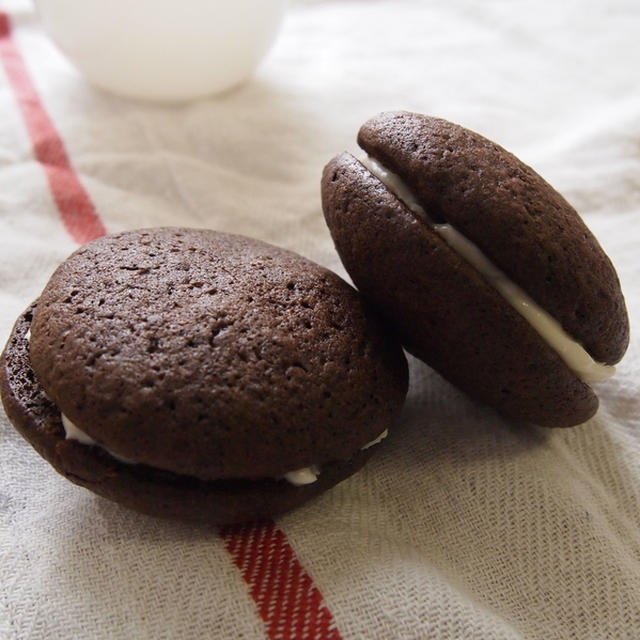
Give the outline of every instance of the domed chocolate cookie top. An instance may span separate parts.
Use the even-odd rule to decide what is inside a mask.
[[[387,429],[406,394],[407,372],[403,352],[362,302],[356,291],[333,273],[296,254],[249,238],[210,231],[166,228],[134,231],[107,236],[81,248],[57,269],[39,300],[31,328],[30,358],[39,383],[67,418],[112,453],[147,465],[203,479],[277,477],[291,470],[348,458]]]
[[[599,362],[612,364],[620,360],[628,345],[629,329],[625,305],[615,270],[593,235],[567,201],[532,169],[500,146],[478,134],[446,120],[408,112],[387,112],[369,120],[359,129],[358,140],[359,145],[386,168],[400,176],[418,199],[429,216],[435,220],[449,223],[480,248],[490,260],[520,286]]]

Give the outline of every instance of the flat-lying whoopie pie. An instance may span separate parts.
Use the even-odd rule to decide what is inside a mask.
[[[386,433],[405,398],[408,382],[407,363],[401,348],[355,290],[334,273],[294,253],[249,238],[203,230],[156,228],[109,235],[79,248],[55,272],[38,300],[18,319],[3,354],[0,377],[3,404],[15,427],[53,467],[72,481],[124,505],[152,515],[225,524],[267,517],[290,509],[333,486],[360,468]]]
[[[385,112],[367,121],[358,132],[358,143],[368,155],[360,160],[345,152],[326,165],[322,181],[323,210],[337,250],[356,286],[396,328],[405,347],[474,399],[490,405],[507,417],[546,426],[571,426],[585,421],[597,411],[598,399],[588,383],[606,378],[625,352],[629,338],[628,318],[616,271],[595,238],[569,203],[528,166],[492,141],[449,121],[408,112]]]

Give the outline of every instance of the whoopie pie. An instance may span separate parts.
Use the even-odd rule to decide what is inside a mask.
[[[452,122],[411,112],[384,112],[364,123],[357,141],[366,154],[359,160],[347,152],[334,157],[325,168],[322,181],[322,199],[325,218],[341,258],[355,285],[397,331],[404,347],[470,396],[510,418],[546,426],[571,426],[585,421],[597,411],[598,399],[589,383],[607,378],[628,347],[629,325],[623,296],[614,266],[578,214],[564,198],[527,165],[495,143]]]
[[[19,317],[3,353],[0,376],[3,404],[13,425],[56,470],[78,485],[136,510],[159,516],[224,524],[272,516],[297,506],[360,469],[390,427],[407,394],[407,365],[401,346],[354,289],[332,272],[296,254],[250,238],[204,230],[157,227],[109,235],[81,247],[56,270],[37,301]]]

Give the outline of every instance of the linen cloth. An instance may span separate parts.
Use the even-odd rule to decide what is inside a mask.
[[[565,431],[512,425],[467,399],[423,364],[410,358],[411,384],[406,406],[395,428],[365,469],[313,502],[275,521],[332,615],[331,633],[287,632],[269,627],[219,532],[210,527],[160,521],[130,512],[67,482],[42,461],[0,414],[0,638],[223,638],[332,637],[372,639],[640,639],[640,344],[634,328],[640,309],[640,5],[633,0],[559,1],[325,1],[292,3],[279,39],[251,82],[223,96],[172,106],[126,101],[93,88],[74,71],[43,33],[32,6],[23,0],[0,0],[0,10],[10,16],[14,43],[20,51],[43,104],[62,138],[71,162],[108,231],[159,225],[185,225],[246,234],[300,252],[345,276],[323,220],[318,189],[322,166],[337,152],[356,149],[355,134],[364,119],[389,108],[414,110],[454,120],[497,141],[534,167],[578,209],[618,268],[632,323],[632,342],[614,378],[597,385],[602,406],[588,423]],[[17,315],[40,293],[54,267],[78,246],[64,228],[7,76],[0,67],[0,337],[4,342]]]

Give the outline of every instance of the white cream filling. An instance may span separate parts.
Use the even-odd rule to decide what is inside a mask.
[[[314,483],[317,479],[320,473],[320,468],[316,465],[311,465],[313,466],[298,469],[288,472],[283,475],[283,478],[295,486],[300,486]]]
[[[98,446],[108,453],[112,457],[121,462],[127,464],[137,464],[132,460],[114,453],[101,445],[87,434],[78,428],[65,414],[61,413],[61,418],[65,433],[66,439],[70,440],[74,440],[86,445]]]
[[[282,477],[292,484],[298,486],[314,483],[320,474],[321,468],[317,465],[311,465],[313,466],[301,468],[287,473],[282,476]],[[385,429],[378,437],[361,447],[362,451],[369,449],[369,448],[378,444],[388,436],[388,429]]]
[[[110,455],[119,461],[126,464],[135,464],[137,462],[114,453],[101,445],[87,434],[77,427],[65,414],[61,413],[61,418],[65,433],[66,439],[80,442],[81,444],[100,447]],[[300,486],[310,484],[316,481],[320,473],[320,468],[317,464],[288,472],[282,476],[287,481],[296,486]],[[360,448],[364,450],[381,442],[388,434],[388,430],[384,430],[377,438]]]
[[[378,444],[388,436],[388,429],[385,429],[379,436],[370,442],[361,447],[361,450],[366,450]]]
[[[485,256],[477,246],[449,224],[435,224],[417,200],[409,188],[399,176],[389,171],[373,158],[367,156],[358,160],[413,212],[428,222],[453,250],[475,267],[478,271],[537,332],[579,378],[586,382],[598,382],[608,378],[614,374],[616,367],[596,362],[581,345],[565,332],[559,322],[537,304],[528,294],[512,281]]]
[[[86,445],[92,445],[101,446],[87,434],[78,428],[65,414],[61,413],[61,418],[67,440],[74,440]],[[111,455],[114,455],[110,452]]]

